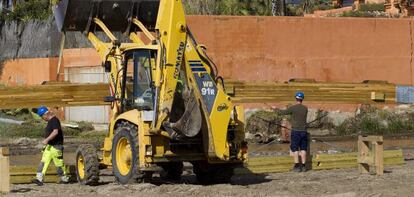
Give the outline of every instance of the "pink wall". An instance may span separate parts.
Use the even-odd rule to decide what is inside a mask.
[[[58,58],[29,58],[25,59],[19,59],[6,61],[3,67],[2,74],[0,77],[0,83],[11,85],[29,85],[40,84],[44,81],[51,81],[56,80],[57,76],[57,70]]]
[[[280,17],[245,17],[223,16],[188,16],[188,23],[198,42],[207,45],[208,53],[218,66],[221,74],[226,80],[255,81],[284,81],[294,78],[311,78],[321,81],[344,82],[360,82],[364,80],[386,80],[392,83],[413,85],[413,29],[411,19],[326,18]],[[6,62],[1,81],[31,84],[53,79],[52,70],[56,73],[57,58],[40,58],[36,59],[23,59]],[[63,63],[64,67],[101,65],[100,60],[94,49],[68,49],[64,51]]]
[[[411,19],[375,19],[353,18],[313,18],[291,17],[233,17],[211,16],[190,16],[188,20],[189,25],[198,42],[207,45],[209,54],[219,67],[221,75],[228,79],[246,81],[284,81],[294,78],[313,78],[320,81],[360,82],[364,80],[386,80],[393,83],[413,85],[412,50],[413,29]]]

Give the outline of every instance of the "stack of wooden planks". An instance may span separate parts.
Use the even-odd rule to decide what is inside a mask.
[[[235,170],[235,174],[264,173],[271,173],[288,172],[292,167],[292,157],[288,156],[269,156],[265,157],[251,157],[244,168],[238,168]],[[312,170],[323,170],[347,168],[357,168],[357,153],[341,153],[339,154],[326,154],[314,155],[312,159]],[[35,166],[11,166],[11,182],[15,184],[30,183],[30,180],[35,176],[36,168]],[[385,166],[399,165],[404,164],[402,150],[389,150],[384,152],[384,162]],[[52,166],[48,170],[45,178],[45,182],[53,183],[59,181],[56,173],[56,169]],[[70,171],[73,179],[76,180],[75,170],[75,166],[70,166]]]
[[[38,85],[31,86],[11,87],[0,87],[0,108],[4,109],[23,108],[28,108],[42,106],[54,107],[75,106],[86,106],[105,105],[109,103],[103,102],[105,96],[109,96],[109,86],[106,84],[71,84],[64,83],[60,84]]]
[[[374,94],[383,94],[385,99],[381,103],[391,104],[396,102],[396,85],[383,82],[363,83],[332,83],[310,82],[269,83],[253,83],[232,82],[228,83],[229,88],[233,87],[234,95],[233,100],[238,103],[267,103],[290,102],[297,91],[303,91],[307,102],[341,103],[359,104],[360,103],[375,103],[371,96]]]
[[[278,157],[256,157],[250,158],[245,168],[236,169],[236,173],[240,174],[251,173],[267,173],[286,172],[291,170],[293,162],[292,157],[288,156],[282,156]],[[312,159],[312,170],[326,170],[330,169],[351,168],[357,167],[357,153],[343,153],[339,154],[322,154],[314,155]],[[402,150],[388,150],[384,152],[384,162],[385,166],[396,165],[404,164]]]
[[[396,84],[382,83],[329,83],[302,81],[294,81],[287,83],[264,83],[242,82],[229,82],[225,84],[226,90],[232,97],[235,103],[276,103],[291,102],[292,98],[296,91],[302,91],[306,94],[306,102],[340,103],[374,103],[378,102],[388,104],[392,104],[396,102]],[[81,84],[59,83],[51,83],[53,84],[16,87],[0,87],[0,109],[26,108],[35,107],[42,105],[53,107],[78,106],[85,106],[108,105],[109,103],[104,103],[104,97],[110,94],[108,84]],[[373,93],[375,95],[382,95],[384,99],[380,99],[375,101],[372,98]]]

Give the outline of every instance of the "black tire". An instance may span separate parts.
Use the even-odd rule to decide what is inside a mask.
[[[113,173],[115,177],[117,182],[121,184],[126,184],[137,181],[138,182],[147,182],[152,178],[152,173],[144,173],[139,171],[139,147],[138,134],[138,130],[137,126],[127,122],[123,122],[117,127],[115,131],[115,135],[113,139],[112,148],[112,157]],[[127,139],[131,149],[130,149],[132,156],[130,165],[130,169],[128,173],[123,175],[119,169],[117,162],[117,148],[118,142],[122,139]]]
[[[161,166],[163,169],[164,170],[162,174],[163,177],[170,180],[181,180],[181,177],[183,173],[183,167],[184,167],[182,162],[171,162],[163,164]]]
[[[196,176],[199,183],[203,185],[219,184],[226,183],[230,183],[232,177],[234,173],[234,168],[237,166],[233,164],[209,164],[206,162],[197,162],[193,163],[193,171]]]
[[[99,182],[99,162],[96,148],[93,145],[89,144],[81,144],[76,151],[76,174],[78,182],[82,185],[97,185]],[[83,163],[83,175],[84,176],[80,176],[80,172],[82,169],[79,169],[79,162]]]

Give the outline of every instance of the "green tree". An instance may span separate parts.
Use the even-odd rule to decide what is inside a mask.
[[[249,0],[246,2],[247,6],[248,11],[249,9],[249,14],[252,15],[257,15],[268,16],[273,15],[272,12],[272,8],[273,4],[271,4],[277,1],[275,0]]]
[[[188,14],[215,15],[272,15],[272,0],[183,0],[187,15]]]
[[[186,11],[187,14],[191,14],[212,15],[210,14],[219,15],[254,15],[263,16],[280,15],[284,15],[285,11],[284,0],[183,0]]]
[[[220,7],[221,1],[219,0],[184,0],[183,3],[185,8],[186,14],[199,15],[217,15],[221,14],[220,11],[221,8]]]
[[[51,17],[52,12],[50,8],[50,1],[48,0],[29,0],[25,1],[22,1],[17,3],[15,9],[11,12],[3,13],[0,17],[0,19],[10,20],[27,21],[33,19],[46,20],[50,15]]]

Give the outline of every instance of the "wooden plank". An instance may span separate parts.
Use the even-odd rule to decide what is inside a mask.
[[[11,176],[23,176],[30,175],[34,176],[36,175],[37,167],[38,166],[11,166],[10,169]],[[46,172],[46,175],[57,175],[57,171],[55,166],[52,165],[51,164]],[[75,166],[73,165],[68,165],[69,171],[71,174],[75,174]]]
[[[378,92],[385,95],[385,99],[380,103],[391,104],[396,103],[395,92],[396,85],[392,84],[369,84],[347,83],[328,83],[314,82],[310,83],[304,82],[296,83],[279,83],[275,82],[269,83],[260,82],[256,83],[236,82],[226,82],[225,85],[231,95],[233,100],[237,103],[291,102],[293,94],[299,90],[306,92],[307,96],[307,101],[312,102],[343,103],[369,103],[374,104],[377,102],[371,100],[371,92]],[[11,108],[26,108],[35,107],[39,105],[47,105],[52,107],[63,106],[107,105],[110,104],[103,102],[103,98],[109,95],[109,91],[108,84],[78,84],[56,83],[45,85],[26,86],[14,87],[0,87],[0,108],[4,109]]]
[[[10,175],[9,160],[9,156],[6,156],[0,155],[0,193],[9,193],[10,191]]]
[[[383,142],[383,136],[375,136],[371,135],[373,136],[363,136],[359,137],[359,140],[363,141],[372,142]]]
[[[371,92],[371,100],[378,101],[385,101],[385,93],[381,92],[378,92],[375,91]]]
[[[358,138],[358,157],[357,159],[359,172],[362,173],[369,173],[369,164],[367,164],[366,158],[368,158],[370,153],[369,152],[369,148],[367,142],[366,142],[361,139],[364,137],[360,136]]]
[[[11,179],[11,183],[16,184],[25,184],[30,183],[32,179],[36,176],[37,167],[33,166],[11,166],[10,169]],[[51,165],[48,169],[44,177],[44,182],[47,183],[55,183],[59,180],[55,166]],[[67,166],[69,169],[69,175],[71,176],[71,180],[75,181],[76,179],[76,170],[74,165],[71,165]]]
[[[11,179],[11,183],[14,184],[26,184],[31,183],[31,180],[36,176],[28,175],[25,175],[21,176],[12,176]],[[59,180],[59,178],[56,174],[55,176],[47,175],[46,177],[45,175],[43,182],[46,183],[57,183]]]
[[[239,168],[235,170],[236,175],[237,174],[256,173],[276,173],[287,172],[291,170],[292,166],[292,162],[287,165],[278,165],[276,164],[264,166],[253,166],[249,165],[244,168]],[[356,156],[353,160],[330,162],[331,163],[323,162],[319,163],[317,162],[313,162],[312,169],[313,170],[327,170],[336,169],[355,168],[357,167],[356,158]],[[391,166],[400,165],[404,164],[404,161],[402,157],[398,158],[389,158],[384,160],[385,162],[385,166]]]
[[[356,160],[357,156],[357,152],[354,152],[350,153],[328,154],[315,154],[313,158],[314,160],[319,161],[339,161],[346,160],[351,158]],[[250,157],[248,161],[249,164],[260,164],[266,162],[285,163],[290,162],[292,161],[292,157],[288,156],[264,156],[262,157]],[[384,156],[384,159],[389,158],[403,158],[402,150],[400,149],[396,149],[398,150],[387,150],[383,152]]]

